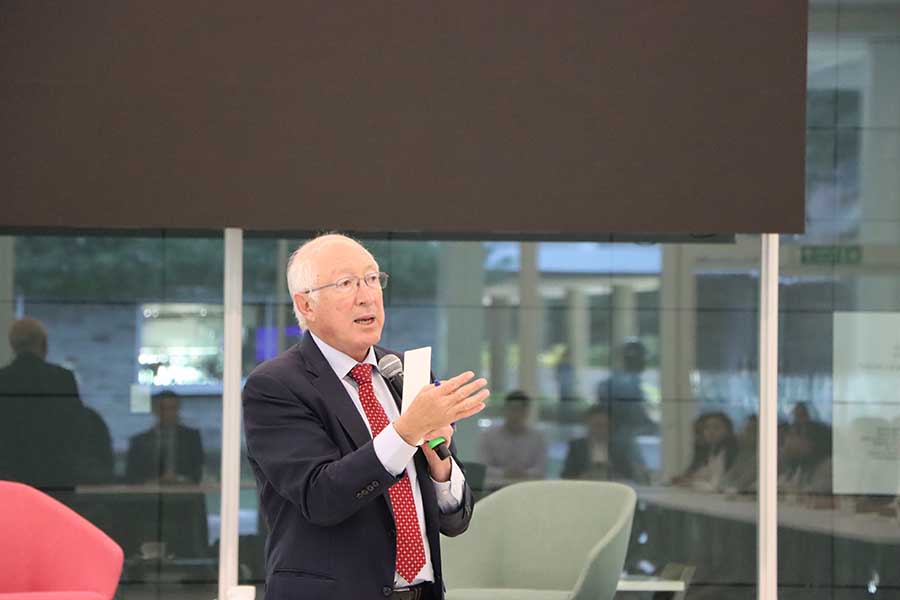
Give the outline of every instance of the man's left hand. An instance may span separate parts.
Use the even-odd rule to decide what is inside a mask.
[[[427,459],[431,476],[436,482],[444,482],[449,481],[451,473],[451,459],[443,460],[428,445],[427,440],[432,440],[438,437],[443,437],[446,443],[449,447],[453,433],[453,429],[450,425],[429,432],[425,437],[426,443],[422,444],[421,447]]]

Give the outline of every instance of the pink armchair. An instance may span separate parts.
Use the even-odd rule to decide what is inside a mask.
[[[0,480],[0,583],[0,600],[110,600],[116,591],[123,564],[123,553],[120,547],[100,530],[75,512],[51,497],[27,485]]]

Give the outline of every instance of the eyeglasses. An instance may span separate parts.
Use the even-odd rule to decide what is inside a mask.
[[[310,293],[324,289],[334,287],[338,293],[344,294],[348,294],[355,291],[359,288],[360,282],[364,282],[369,288],[378,289],[385,289],[389,276],[386,272],[374,272],[365,274],[361,277],[355,276],[346,276],[332,283],[315,288],[302,291],[301,293]]]

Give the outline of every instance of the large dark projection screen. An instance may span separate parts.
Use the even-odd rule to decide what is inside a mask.
[[[565,2],[283,2],[133,0],[62,2],[12,0],[0,6],[0,135],[3,227],[200,228],[236,226],[260,230],[339,229],[363,232],[415,232],[439,235],[488,233],[587,236],[597,232],[800,232],[804,221],[804,115],[807,2],[799,0],[721,1],[598,0]]]

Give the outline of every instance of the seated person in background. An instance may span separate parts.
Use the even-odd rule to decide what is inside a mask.
[[[172,391],[164,391],[153,396],[151,400],[153,411],[157,418],[157,424],[147,431],[136,435],[131,438],[127,455],[126,480],[137,483],[146,482],[174,483],[183,482],[199,482],[202,476],[203,454],[201,438],[198,430],[182,425],[179,421],[180,397]]]
[[[704,437],[704,426],[707,415],[700,415],[694,420],[692,428],[693,440],[692,460],[691,465],[700,457],[705,456],[706,450],[706,443]],[[689,466],[688,471],[691,470]]]
[[[641,458],[638,446],[629,437],[610,434],[610,424],[608,408],[600,405],[592,405],[585,414],[588,436],[570,441],[562,474],[562,478],[577,479],[608,480],[628,480],[645,483],[648,479],[646,469]]]
[[[721,483],[721,490],[738,493],[748,493],[756,491],[758,486],[758,446],[758,416],[754,414],[748,417],[741,433],[738,438],[738,452],[734,463],[726,472]]]
[[[830,495],[832,487],[831,430],[825,425],[814,421],[803,424],[792,425],[786,435],[782,452],[782,471],[778,483],[779,491],[788,494],[805,494]]]
[[[486,477],[487,487],[496,487],[522,480],[543,478],[546,462],[546,443],[542,434],[528,425],[531,398],[522,391],[513,391],[505,398],[505,418],[503,424],[483,432],[480,443],[481,458],[487,469]]]
[[[792,408],[792,419],[791,426],[805,426],[811,423],[819,423],[812,415],[808,404],[804,402],[799,402]]]
[[[733,465],[737,455],[738,449],[731,419],[722,412],[712,412],[700,416],[695,424],[695,433],[699,429],[702,442],[699,446],[695,443],[695,454],[689,467],[683,474],[673,480],[674,484],[687,486],[706,491],[720,490],[724,473]]]

